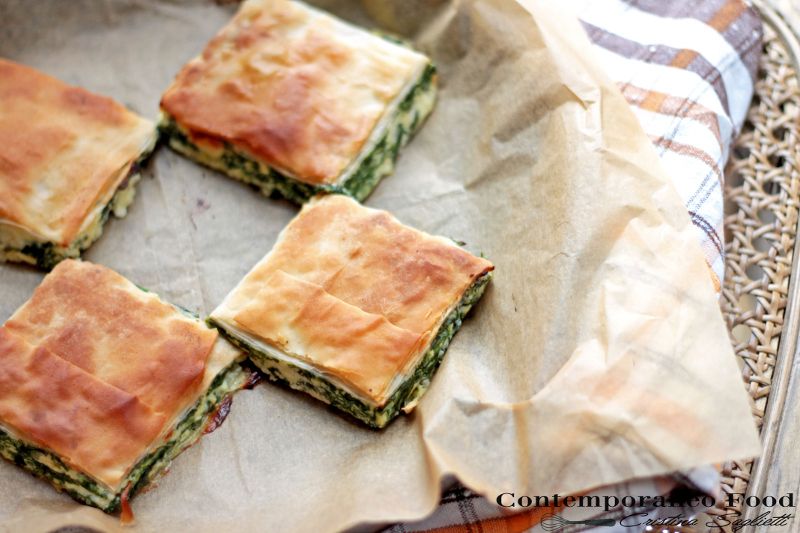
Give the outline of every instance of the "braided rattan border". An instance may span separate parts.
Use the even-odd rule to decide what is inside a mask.
[[[770,410],[779,411],[782,395],[779,374],[789,351],[783,336],[792,275],[800,199],[800,87],[797,77],[796,58],[797,40],[771,8],[758,4],[765,21],[763,51],[753,100],[742,132],[734,145],[726,174],[725,198],[726,268],[721,303],[741,369],[745,385],[752,400],[752,412],[765,442],[765,453],[769,452]],[[759,492],[758,478],[763,477],[762,469],[752,460],[726,462],[723,466],[721,488],[724,493]],[[711,515],[742,515],[741,507],[725,505],[724,499]]]

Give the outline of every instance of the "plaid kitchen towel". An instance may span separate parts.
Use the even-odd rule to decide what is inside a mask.
[[[761,49],[762,27],[758,13],[742,0],[567,0],[582,22],[607,73],[616,82],[650,137],[690,216],[719,292],[724,271],[723,194],[724,168],[732,141],[741,127],[750,103]],[[393,533],[429,532],[442,533],[515,533],[525,531],[584,531],[591,526],[559,523],[557,519],[541,520],[555,509],[542,508],[512,515],[504,514],[489,501],[462,488],[447,492],[435,514],[419,523],[395,525],[385,531]],[[634,481],[591,493],[607,495],[656,495],[686,488],[708,494],[717,494],[719,477],[715,469],[708,467],[669,477]],[[658,515],[658,510],[648,508],[637,510],[622,506],[610,510],[563,510],[562,517],[571,520],[598,519],[616,523],[613,527],[596,527],[597,532],[636,531],[645,529],[620,527],[620,518],[635,512],[648,512],[650,519]]]
[[[615,80],[653,142],[687,209],[695,228],[718,291],[724,271],[723,206],[723,172],[731,143],[741,127],[750,103],[761,48],[762,28],[758,13],[741,0],[568,0],[578,12],[600,60],[610,77]]]

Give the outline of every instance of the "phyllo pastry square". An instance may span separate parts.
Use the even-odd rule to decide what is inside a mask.
[[[252,361],[272,380],[282,381],[344,411],[371,426],[382,428],[401,411],[410,412],[424,393],[449,344],[470,308],[480,299],[495,267],[486,259],[472,255],[448,239],[427,234],[404,225],[386,212],[365,207],[344,195],[325,195],[311,199],[280,235],[272,250],[248,273],[209,317],[209,323],[218,326],[226,337],[249,354]]]
[[[226,415],[232,394],[247,385],[253,374],[239,364],[245,356],[194,316],[160,300],[109,269],[86,262],[66,260],[58,264],[0,330],[0,454],[78,500],[107,512],[128,511],[127,501],[154,480],[178,454],[198,440],[203,433],[214,429]]]
[[[427,57],[397,42],[363,30],[299,2],[283,0],[246,0],[232,20],[211,40],[201,55],[187,63],[161,98],[161,129],[173,150],[260,189],[266,195],[278,194],[300,204],[319,191],[342,192],[363,201],[382,178],[392,172],[400,148],[405,145],[434,107],[436,88],[436,70]]]
[[[76,257],[99,238],[110,212],[122,218],[135,195],[135,186],[140,177],[140,165],[153,150],[157,139],[157,130],[152,122],[138,116],[111,99],[65,83],[26,66],[0,58],[0,200],[0,261],[26,262],[47,270],[66,257]]]

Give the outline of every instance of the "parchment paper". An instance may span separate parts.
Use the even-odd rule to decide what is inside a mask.
[[[389,210],[413,227],[467,241],[470,250],[484,252],[497,266],[495,279],[453,343],[431,387],[414,414],[397,420],[382,433],[365,429],[306,396],[268,383],[237,395],[227,423],[177,459],[158,487],[134,500],[137,525],[129,531],[332,531],[366,522],[382,523],[423,517],[435,507],[442,478],[450,473],[491,499],[504,490],[529,495],[575,492],[601,485],[757,454],[758,444],[745,394],[712,286],[686,212],[625,101],[599,69],[577,20],[540,0],[366,2],[375,22],[358,2],[330,1],[322,5],[351,21],[403,30],[439,64],[442,91],[435,113],[400,158],[397,170],[365,203]],[[85,258],[113,268],[176,303],[207,314],[268,249],[298,208],[266,197],[162,148],[156,155],[127,219],[113,221]],[[142,114],[155,117],[160,94],[183,63],[196,54],[236,8],[197,0],[39,1],[6,0],[0,7],[0,54],[120,100]],[[12,465],[0,463],[0,522],[6,529],[33,531],[55,525],[90,524],[109,530],[118,527],[117,519],[78,505]],[[41,272],[5,264],[0,267],[0,319],[8,317],[42,279]]]

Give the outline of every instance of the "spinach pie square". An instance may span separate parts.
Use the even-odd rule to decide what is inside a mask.
[[[239,364],[245,356],[199,319],[147,292],[106,267],[69,259],[58,264],[0,330],[0,455],[83,503],[110,513],[122,509],[123,517],[132,516],[127,501],[164,472],[175,457],[224,420],[232,393],[247,385],[253,374]]]
[[[140,166],[154,148],[158,135],[153,123],[131,112],[111,99],[65,83],[29,67],[0,58],[0,200],[0,261],[26,262],[48,270],[65,258],[75,258],[100,237],[109,214],[123,217],[135,194],[135,187],[140,178]]]
[[[387,212],[365,207],[345,195],[321,195],[307,202],[295,219],[283,230],[272,250],[258,262],[209,317],[209,321],[236,345],[248,353],[254,364],[273,380],[284,382],[348,413],[370,426],[382,428],[401,411],[410,412],[427,388],[449,344],[470,308],[480,299],[495,267],[486,259],[472,255],[448,239],[427,234],[403,225]]]
[[[392,172],[401,146],[405,145],[433,108],[436,95],[436,71],[429,58],[396,41],[363,30],[300,2],[285,0],[247,0],[228,24],[209,42],[202,54],[185,65],[162,97],[160,128],[170,146],[179,153],[260,189],[265,195],[277,194],[300,204],[321,191],[346,193],[361,201],[367,197],[381,179]]]

